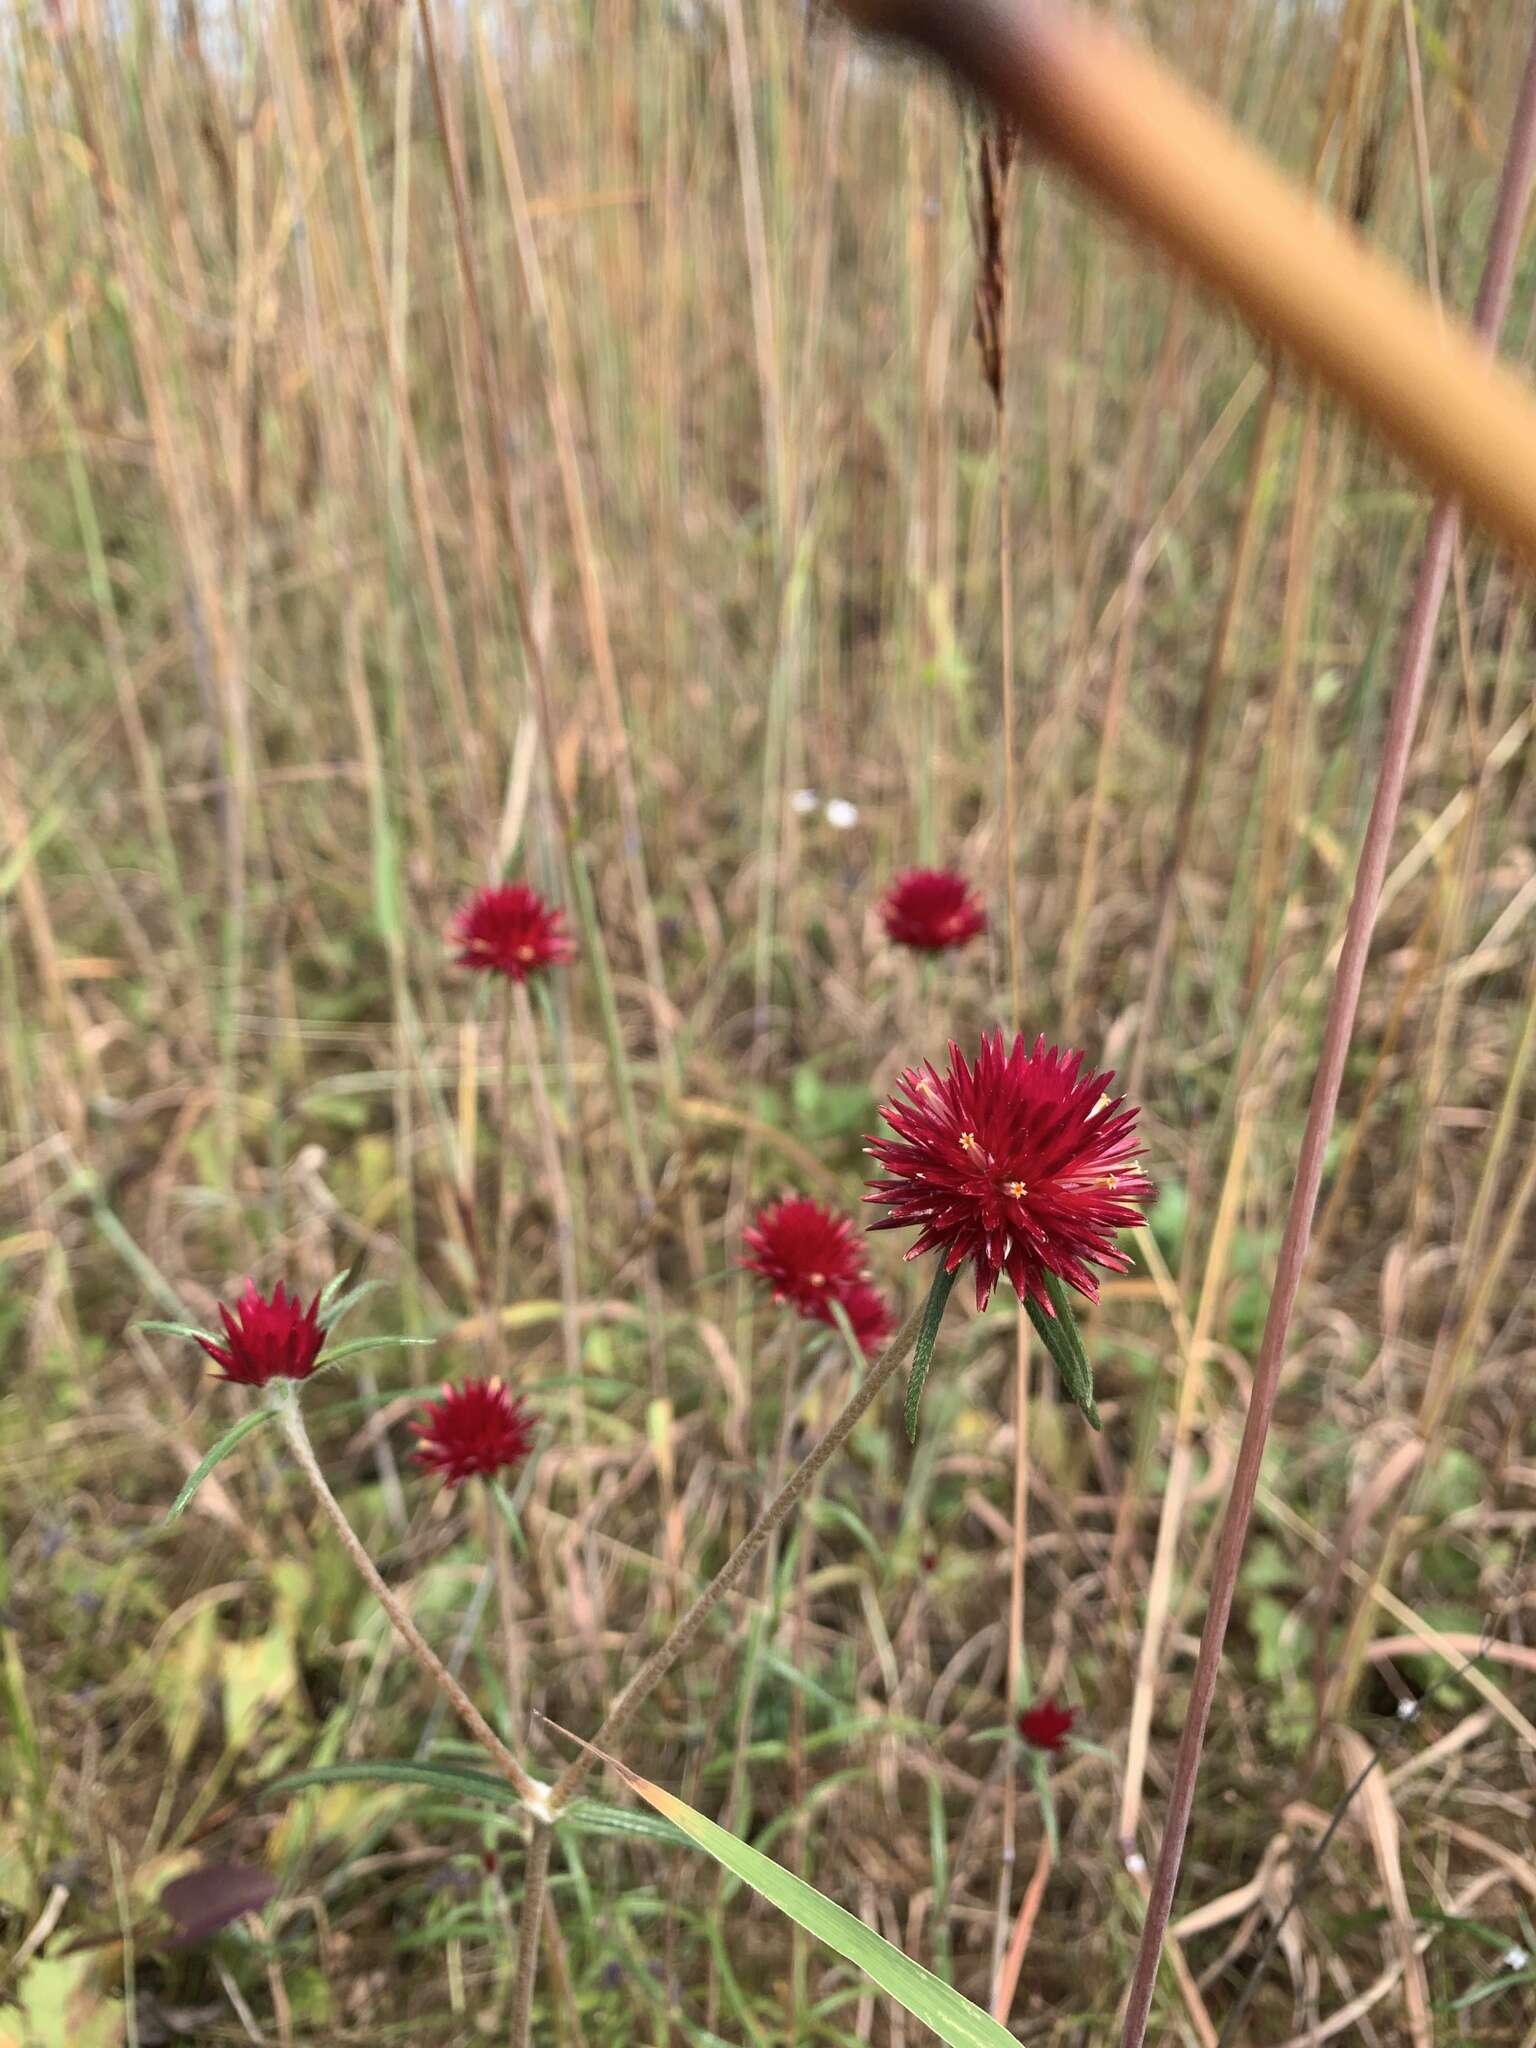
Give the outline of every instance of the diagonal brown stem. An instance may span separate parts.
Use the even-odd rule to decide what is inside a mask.
[[[383,1578],[328,1485],[309,1438],[297,1398],[289,1392],[277,1411],[297,1464],[354,1565],[417,1664],[450,1703],[473,1738],[486,1750],[536,1818],[545,1812],[544,1790],[531,1778],[426,1641],[402,1603]]]
[[[712,1581],[700,1592],[669,1635],[623,1688],[591,1741],[566,1768],[549,1794],[549,1810],[557,1817],[580,1788],[603,1752],[612,1752],[649,1695],[696,1640],[713,1610],[743,1577],[779,1525],[806,1492],[911,1353],[924,1313],[922,1306],[908,1317],[818,1444],[797,1467]]]

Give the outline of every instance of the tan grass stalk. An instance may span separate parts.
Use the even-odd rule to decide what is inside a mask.
[[[1199,1299],[1179,1387],[1168,1472],[1162,1498],[1136,1672],[1118,1826],[1120,1851],[1127,1859],[1137,1852],[1137,1838],[1150,1733],[1173,1590],[1179,1540],[1193,1472],[1193,1439],[1204,1388],[1205,1368],[1246,1179],[1247,1163],[1258,1107],[1255,1091],[1249,1089],[1239,1103]]]
[[[1047,0],[944,0],[843,0],[844,10],[865,26],[916,40],[944,59],[1024,126],[1028,135],[1163,249],[1232,302],[1256,327],[1302,359],[1441,489],[1461,496],[1472,513],[1530,562],[1536,562],[1536,402],[1519,378],[1493,364],[1460,322],[1439,319],[1421,292],[1242,142],[1226,122],[1152,58],[1107,27]]]
[[[488,791],[478,724],[472,717],[456,636],[402,353],[397,345],[355,98],[347,63],[337,0],[321,0],[321,12],[343,120],[348,165],[363,243],[375,325],[384,353],[395,426],[399,435],[414,523],[438,644],[438,652],[455,726],[455,759],[460,775],[466,822],[488,835],[490,817]]]
[[[679,1073],[659,931],[645,859],[640,810],[622,698],[612,648],[602,574],[582,481],[568,391],[572,381],[569,347],[564,327],[547,287],[511,116],[486,38],[483,18],[477,11],[472,25],[484,99],[494,135],[512,222],[521,275],[539,345],[540,367],[566,512],[576,556],[579,584],[620,815],[624,858],[647,977],[658,999],[651,1005],[667,1094],[677,1093]],[[493,420],[511,526],[510,459],[506,420],[498,408]],[[462,271],[467,278],[473,271],[461,198],[456,205]],[[518,570],[525,645],[530,647],[525,569]],[[545,748],[552,748],[556,737],[546,718]],[[430,0],[418,0],[423,21],[429,20]],[[449,143],[451,166],[457,159]]]

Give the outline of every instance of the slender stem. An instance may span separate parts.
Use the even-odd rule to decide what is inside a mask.
[[[512,1079],[515,997],[520,991],[518,984],[508,982],[504,988],[501,1015],[497,1124],[498,1150],[491,1267],[491,1298],[486,1304],[489,1320],[488,1339],[499,1363],[503,1339],[499,1315],[504,1299],[511,1220],[514,1146],[512,1140]]]
[[[545,1079],[533,1014],[526,987],[518,982],[512,987],[513,1012],[529,1079],[535,1122],[554,1219],[560,1288],[563,1363],[570,1383],[569,1401],[572,1444],[579,1448],[585,1441],[584,1403],[580,1379],[582,1360],[577,1314],[578,1294],[573,1207],[562,1159],[558,1133]]]
[[[854,1428],[911,1353],[923,1320],[924,1308],[918,1308],[906,1320],[822,1438],[790,1476],[710,1584],[701,1591],[668,1636],[621,1691],[589,1745],[567,1766],[549,1794],[549,1812],[558,1817],[599,1760],[599,1752],[613,1750],[644,1702],[697,1638],[712,1612],[743,1577],[781,1522],[851,1435]]]
[[[1164,1835],[1153,1880],[1124,2024],[1123,2048],[1141,2048],[1178,1875],[1236,1582],[1272,1415],[1369,948],[1459,521],[1457,503],[1445,497],[1434,506],[1402,645],[1373,804],[1358,864],[1348,916],[1233,1484],[1212,1573],[1211,1593],[1175,1766]],[[1510,138],[1474,321],[1485,349],[1502,325],[1536,160],[1536,36],[1534,31]]]
[[[332,1492],[316,1458],[296,1396],[285,1385],[279,1398],[279,1417],[298,1466],[339,1537],[351,1561],[417,1663],[452,1706],[472,1736],[486,1750],[533,1813],[540,1816],[545,1805],[543,1792],[492,1728],[459,1683],[433,1651],[394,1592],[387,1585]]]
[[[508,1726],[515,1730],[522,1725],[522,1677],[524,1658],[514,1599],[514,1581],[509,1530],[497,1497],[495,1481],[486,1479],[480,1487],[487,1548],[491,1557],[507,1695]]]
[[[527,1850],[524,1875],[524,1890],[509,2042],[511,2048],[526,2048],[530,2033],[533,1994],[536,1981],[540,1931],[552,1842],[550,1827],[536,1820]]]

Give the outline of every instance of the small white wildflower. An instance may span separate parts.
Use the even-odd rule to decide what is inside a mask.
[[[825,806],[825,821],[836,830],[846,831],[859,824],[860,814],[857,806],[847,799],[835,797],[828,800]]]
[[[815,812],[819,806],[819,799],[816,791],[808,786],[795,791],[790,800],[790,807],[796,815],[807,816]]]
[[[1148,1866],[1145,1857],[1138,1851],[1133,1850],[1125,1856],[1125,1867],[1128,1873],[1134,1876],[1140,1876],[1145,1874]]]
[[[1531,1964],[1531,1954],[1521,1945],[1515,1943],[1501,1957],[1502,1966],[1512,1971],[1523,1971]]]
[[[1399,1700],[1396,1711],[1398,1719],[1404,1722],[1409,1722],[1415,1719],[1419,1712],[1419,1701],[1406,1697]]]

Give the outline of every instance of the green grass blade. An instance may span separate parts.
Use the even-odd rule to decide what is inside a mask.
[[[178,1519],[188,1506],[200,1486],[216,1465],[231,1453],[243,1439],[276,1417],[275,1409],[263,1407],[245,1416],[221,1437],[194,1469],[176,1497],[165,1518],[167,1524]]]
[[[941,1979],[889,1943],[852,1914],[662,1788],[614,1764],[632,1790],[724,1868],[855,1967],[951,2048],[1013,2048],[1013,2035]]]

